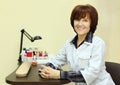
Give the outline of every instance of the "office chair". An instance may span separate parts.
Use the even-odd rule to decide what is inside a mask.
[[[109,72],[112,78],[115,83],[115,85],[120,85],[120,63],[110,62],[106,62],[105,65],[106,63],[106,68],[107,72]]]

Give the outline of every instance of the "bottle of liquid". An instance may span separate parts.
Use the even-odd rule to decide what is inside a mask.
[[[48,58],[48,54],[47,51],[44,51],[44,59],[47,59]]]
[[[33,66],[37,66],[37,58],[34,50],[33,52],[33,59],[32,64]]]

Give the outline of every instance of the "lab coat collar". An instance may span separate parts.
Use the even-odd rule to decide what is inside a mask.
[[[91,32],[89,32],[86,37],[85,39],[85,43],[91,44],[92,43],[93,33]]]
[[[86,37],[84,41],[84,43],[89,44],[93,43],[92,42],[93,34],[92,32],[89,32]],[[77,35],[72,39],[71,43],[74,44],[77,42],[78,35]]]

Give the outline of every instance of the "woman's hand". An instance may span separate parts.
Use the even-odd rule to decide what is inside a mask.
[[[39,75],[40,74],[42,78],[51,79],[60,79],[60,71],[58,70],[56,70],[50,67],[43,65],[42,64],[39,70],[40,71]]]

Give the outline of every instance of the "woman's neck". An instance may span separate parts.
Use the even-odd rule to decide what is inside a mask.
[[[78,34],[77,45],[78,47],[81,43],[82,42],[83,42],[86,36],[87,35],[81,35],[83,36],[79,35]]]

